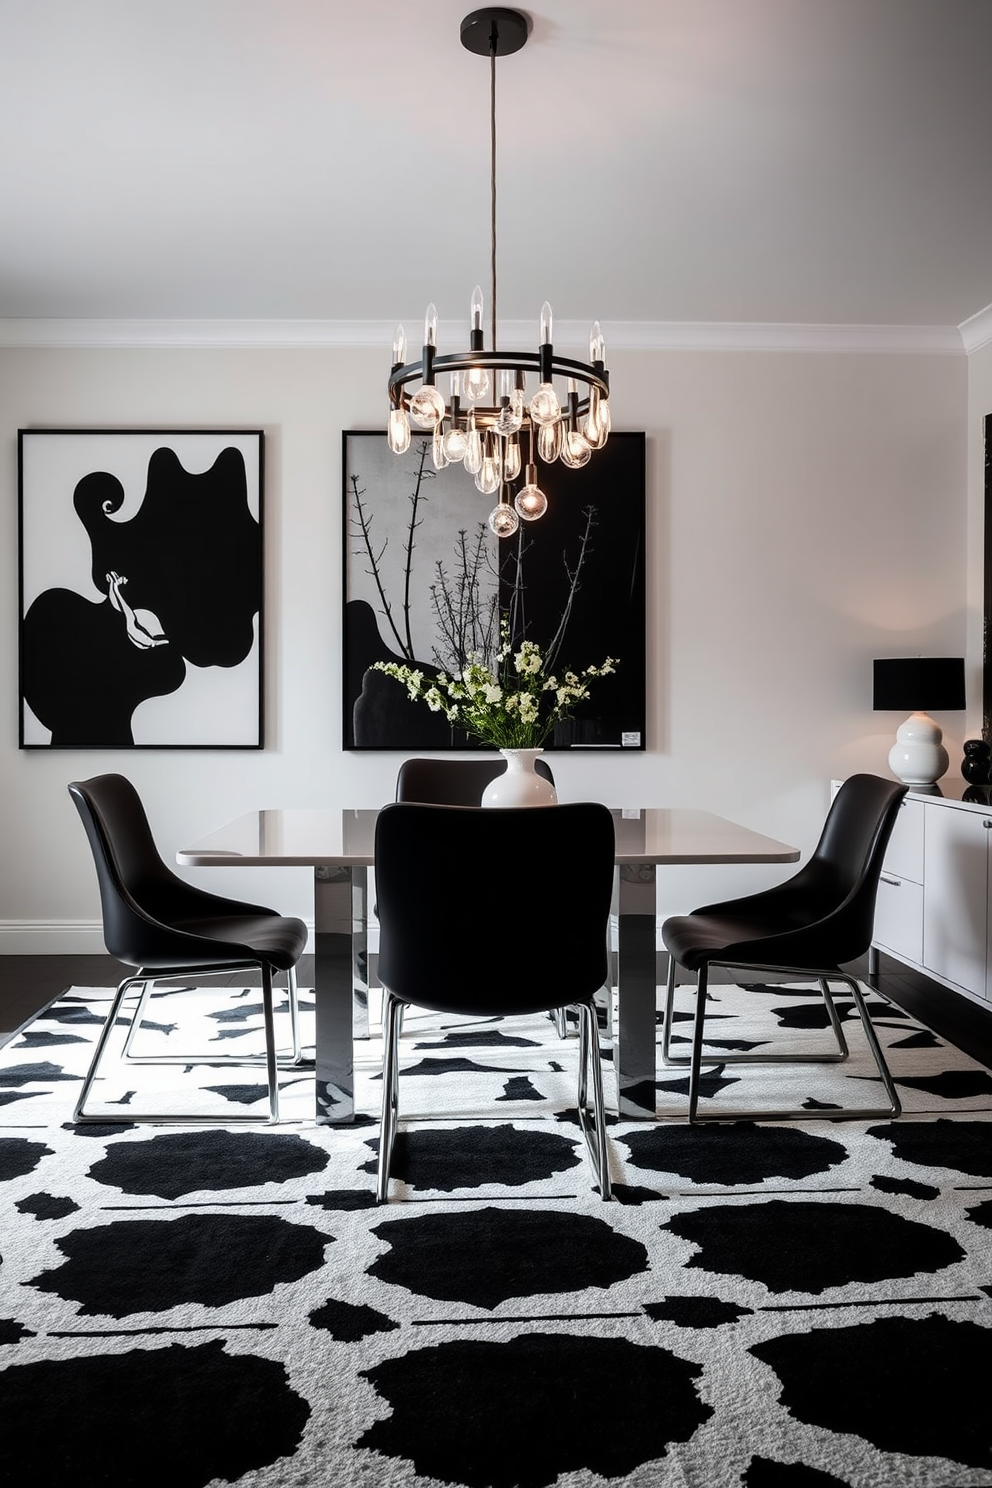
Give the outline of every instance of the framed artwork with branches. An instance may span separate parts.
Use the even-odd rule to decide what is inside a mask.
[[[483,747],[408,696],[400,682],[372,668],[379,661],[405,662],[431,673],[455,674],[474,656],[490,662],[498,646],[501,618],[508,620],[512,642],[535,641],[558,671],[579,670],[608,656],[619,658],[615,675],[602,679],[574,717],[558,726],[546,749],[644,749],[646,745],[645,646],[645,434],[618,431],[582,470],[540,465],[537,479],[550,500],[547,513],[507,540],[494,537],[486,521],[494,499],[481,494],[461,464],[435,469],[430,436],[415,435],[405,456],[391,454],[383,431],[348,431],[343,434],[344,605],[343,746],[347,750],[462,751]]]

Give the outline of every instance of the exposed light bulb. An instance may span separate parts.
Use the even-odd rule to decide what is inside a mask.
[[[591,362],[600,362],[605,364],[606,353],[604,340],[599,322],[595,321],[591,327],[589,341],[589,356]]]
[[[505,480],[512,481],[519,475],[521,467],[521,454],[519,442],[514,438],[510,438],[503,446],[503,474]]]
[[[526,482],[514,499],[514,507],[520,518],[526,521],[538,520],[547,510],[548,502],[545,494],[536,483],[536,467],[530,463],[526,469]]]
[[[465,457],[468,441],[465,431],[453,425],[443,436],[443,451],[448,462],[455,463],[462,461]]]
[[[545,301],[541,309],[540,324],[540,344],[550,344],[553,340],[553,318],[552,309],[549,302]]]
[[[606,408],[605,425],[602,412],[607,401],[602,399],[598,388],[593,385],[590,389],[587,415],[579,423],[579,430],[593,449],[600,449],[606,444],[608,433],[608,407]]]
[[[501,372],[501,392],[500,399],[501,405],[496,425],[497,432],[504,437],[517,433],[521,429],[523,418],[523,390],[515,385],[515,374],[508,369]]]
[[[465,371],[463,380],[464,396],[468,399],[476,402],[488,397],[491,385],[488,369],[484,366],[472,366]]]
[[[480,432],[475,425],[474,410],[470,410],[468,428],[466,438],[466,448],[463,459],[466,470],[473,475],[477,474],[481,468],[483,457],[483,446]]]
[[[402,454],[409,448],[411,440],[411,432],[408,416],[403,408],[392,408],[389,413],[387,435],[389,449],[396,454]]]
[[[443,417],[445,412],[444,400],[434,385],[424,384],[410,399],[409,409],[411,418],[423,428],[434,428]]]
[[[536,424],[541,427],[553,424],[561,417],[561,406],[553,384],[549,383],[542,383],[531,399],[529,407],[531,417]]]
[[[448,466],[449,460],[444,448],[443,419],[434,426],[432,441],[432,458],[436,469],[441,470]]]
[[[580,468],[589,462],[591,455],[591,448],[588,442],[582,434],[576,430],[569,430],[564,433],[560,455],[561,462],[569,468],[575,469]]]
[[[466,370],[464,376],[464,395],[466,399],[477,402],[489,396],[491,383],[489,372],[485,366],[474,366]],[[471,344],[473,350],[482,350],[484,302],[481,287],[477,284],[473,291],[470,308]]]
[[[434,347],[436,346],[437,318],[436,308],[433,302],[428,305],[425,315],[424,332],[424,344]]]
[[[483,459],[479,472],[475,475],[475,484],[482,493],[488,495],[494,494],[500,488],[500,474],[499,463],[493,455],[487,454]]]
[[[397,328],[394,336],[392,354],[393,365],[397,366],[406,363],[407,347],[407,341],[404,328],[401,323]]]
[[[541,459],[545,464],[550,464],[559,458],[562,447],[563,425],[559,422],[540,427],[538,431],[538,452]]]
[[[519,519],[513,507],[505,502],[500,502],[488,516],[488,525],[495,535],[500,538],[511,536],[518,531]]]

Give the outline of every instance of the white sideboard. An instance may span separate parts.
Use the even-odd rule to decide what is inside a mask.
[[[879,949],[982,1005],[992,1005],[992,917],[988,911],[992,884],[992,789],[952,780],[941,784],[939,794],[911,789],[901,806],[885,858],[877,896],[871,968],[876,968]]]

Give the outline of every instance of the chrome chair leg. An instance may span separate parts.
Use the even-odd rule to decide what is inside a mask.
[[[297,1066],[301,1063],[302,1055],[299,1028],[299,1014],[298,987],[296,967],[292,966],[287,971],[287,993],[289,1009],[293,1055],[292,1060],[293,1065]]]
[[[837,1046],[837,1051],[829,1053],[792,1054],[725,1052],[708,1058],[707,1062],[724,1064],[731,1063],[828,1063],[843,1062],[849,1058],[849,1049],[840,1019],[835,1006],[827,977],[817,972],[796,972],[788,975],[807,980],[817,980]],[[676,967],[674,959],[670,957],[667,981],[662,1044],[662,1063],[667,1066],[688,1066],[691,1062],[691,1055],[674,1055],[671,1051],[673,1024]],[[781,968],[745,968],[754,971],[779,971]],[[834,980],[848,980],[839,973],[830,973]],[[710,966],[729,966],[729,963],[714,962]],[[697,976],[697,1016],[698,1012],[698,980]]]
[[[235,1055],[192,1053],[164,1054],[143,1054],[130,1052],[132,1043],[143,1019],[147,1004],[156,982],[171,979],[166,976],[150,976],[145,979],[143,989],[131,1020],[121,1055],[130,1063],[156,1065],[179,1065],[199,1064],[221,1067],[230,1065],[243,1067],[267,1065],[268,1053],[257,1055]],[[296,968],[292,966],[287,973],[287,996],[291,1030],[292,1056],[277,1057],[278,1068],[287,1069],[297,1067],[304,1063],[300,1038],[298,992]],[[200,968],[198,975],[209,976],[207,968]],[[243,965],[235,969],[258,970],[257,966],[248,967]]]
[[[279,1099],[274,1025],[272,971],[267,962],[261,965],[263,1009],[266,1045],[266,1067],[269,1097],[270,1119],[271,1124],[279,1123]]]
[[[405,1005],[387,989],[383,988],[383,1083],[376,1199],[377,1204],[387,1203],[389,1175],[398,1117],[398,1051],[399,1025]]]
[[[586,1143],[595,1178],[603,1201],[610,1201],[612,1194],[606,1139],[605,1109],[596,1006],[591,1002],[576,1004],[579,1017],[579,1059],[577,1104],[580,1124]],[[591,1123],[588,1101],[588,1086],[591,1073],[593,1108]]]
[[[130,1107],[95,1113],[86,1110],[86,1105],[112,1033],[118,1021],[126,994],[134,987],[142,987],[137,1006],[142,1007],[154,982],[187,977],[192,973],[204,975],[204,967],[194,968],[174,968],[166,975],[155,974],[144,968],[119,983],[97,1042],[72,1116],[73,1124],[153,1123],[158,1124],[230,1125],[237,1123],[258,1123],[259,1116],[252,1114],[137,1113]],[[267,1073],[270,1123],[279,1122],[278,1063],[275,1052],[272,969],[265,962],[252,969],[244,963],[233,963],[227,966],[210,968],[214,973],[257,969],[261,971],[266,1050],[265,1056],[238,1060],[231,1056],[208,1059],[174,1057],[158,1059],[152,1056],[131,1056],[132,1061],[162,1064],[197,1063],[210,1065],[240,1063],[248,1066],[265,1062]],[[137,1019],[137,1010],[128,1033],[133,1032]]]
[[[848,987],[862,1024],[866,1040],[884,1089],[888,1105],[832,1108],[827,1113],[832,1120],[895,1118],[901,1114],[901,1103],[860,989],[854,977],[840,971],[758,966],[746,968],[750,971],[783,973],[797,980],[817,980],[826,1004],[832,1028],[840,1046],[839,1052],[831,1054],[721,1054],[703,1057],[708,965],[704,963],[697,974],[696,1003],[691,1054],[689,1058],[689,1120],[691,1124],[748,1120],[809,1120],[815,1114],[806,1108],[773,1110],[751,1109],[728,1109],[700,1111],[698,1107],[701,1063],[722,1065],[734,1063],[771,1064],[816,1064],[841,1062],[850,1056],[828,983],[839,981]],[[686,1059],[669,1057],[665,1063],[685,1065]],[[670,1015],[666,998],[666,1034]],[[672,987],[674,970],[670,967],[669,991]],[[709,965],[726,967],[730,964],[713,961]]]

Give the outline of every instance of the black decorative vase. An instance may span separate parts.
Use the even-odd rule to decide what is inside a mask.
[[[987,785],[992,777],[992,746],[983,739],[971,739],[964,742],[964,757],[961,767],[962,777],[972,785]]]

